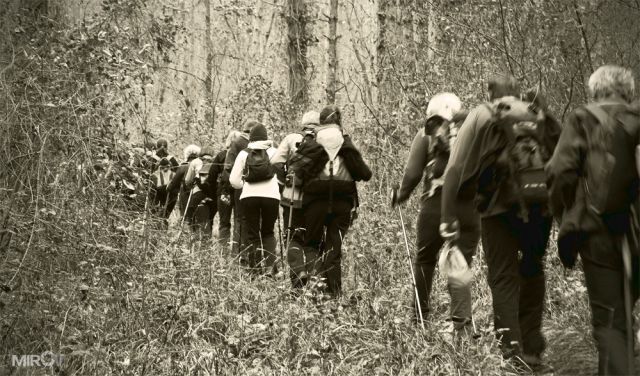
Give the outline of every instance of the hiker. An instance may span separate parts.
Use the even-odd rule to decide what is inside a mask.
[[[169,160],[163,157],[158,164],[158,168],[151,176],[150,202],[152,207],[152,212],[163,219],[165,224],[169,224],[166,222],[165,209],[168,203],[169,195],[168,186],[172,179],[175,173],[171,169],[171,165]]]
[[[241,205],[239,203],[241,193],[241,189],[235,189],[231,187],[231,199],[233,203],[233,217],[234,215],[232,249],[239,254],[240,262],[242,264],[246,263],[244,251],[243,240],[246,239],[246,227],[243,222],[244,218]],[[230,144],[225,160],[225,167],[221,179],[221,183],[225,185],[232,186],[229,181],[231,169],[234,165],[237,155],[243,150],[247,148],[249,141],[249,133],[254,126],[259,124],[255,119],[248,119],[244,124],[242,128],[242,132],[238,138]]]
[[[319,120],[320,124],[316,129],[315,139],[308,138],[295,152],[309,162],[294,169],[296,181],[300,181],[303,187],[303,201],[304,223],[306,230],[304,238],[305,253],[309,255],[317,253],[319,257],[316,261],[316,270],[325,281],[324,291],[331,297],[336,297],[341,293],[342,285],[341,267],[342,243],[354,217],[358,202],[356,182],[370,180],[372,173],[348,135],[343,134],[340,108],[331,104],[321,111]]]
[[[276,275],[276,239],[274,235],[274,226],[279,214],[279,204],[280,194],[275,170],[270,163],[270,159],[276,152],[272,141],[268,139],[267,129],[261,124],[254,124],[251,128],[248,147],[238,153],[231,171],[229,181],[235,189],[241,190],[240,200],[241,210],[244,216],[244,225],[248,234],[246,240],[248,247],[247,253],[249,267],[258,272],[263,272],[261,265],[264,259],[267,275]]]
[[[637,206],[639,178],[636,152],[640,138],[640,110],[629,106],[635,91],[633,74],[630,70],[617,66],[602,66],[591,75],[588,82],[589,93],[594,102],[578,108],[569,115],[564,125],[557,148],[547,168],[552,210],[559,220],[558,248],[561,260],[566,267],[574,267],[577,256],[581,258],[592,315],[593,334],[599,355],[598,375],[635,375],[633,325],[631,312],[638,297],[638,227]]]
[[[287,162],[294,156],[298,146],[307,133],[312,132],[319,123],[319,113],[315,111],[309,111],[303,115],[301,122],[301,130],[288,135],[283,139],[271,161],[281,176],[278,183],[283,187],[280,202],[283,212],[283,222],[286,227],[287,251],[287,258],[290,268],[290,276],[292,287],[299,288],[305,285],[308,280],[312,265],[306,261],[304,253],[304,214],[302,208],[302,193],[300,187],[295,181],[295,175],[288,169]]]
[[[156,143],[155,148],[152,152],[150,160],[152,164],[152,171],[155,172],[159,165],[159,163],[163,158],[167,159],[170,163],[170,167],[174,172],[180,164],[174,156],[169,154],[168,149],[168,141],[165,139],[159,139]]]
[[[208,186],[205,184],[207,176],[212,166],[213,159],[215,154],[213,148],[206,146],[201,149],[199,157],[191,161],[184,178],[186,187],[191,187],[191,198],[186,208],[185,217],[188,219],[194,233],[198,234],[202,239],[210,239],[212,234],[213,215],[216,209],[215,192],[215,187]]]
[[[413,269],[418,298],[413,300],[415,322],[420,322],[420,317],[429,313],[429,301],[438,254],[445,241],[439,233],[443,176],[450,152],[460,126],[468,113],[461,111],[462,105],[458,97],[451,93],[438,93],[430,100],[427,109],[427,118],[413,140],[403,177],[397,196],[392,199],[392,207],[405,202],[424,176],[423,192],[421,196],[421,206],[417,224],[417,252]],[[479,219],[472,200],[468,199],[457,203],[457,218],[461,218],[460,235],[454,242],[461,251],[469,266],[478,244],[480,234]],[[472,311],[470,283],[463,286],[450,283],[448,287],[451,298],[451,317],[455,329],[459,330],[471,325]],[[415,303],[419,300],[419,308]]]
[[[200,147],[192,144],[183,149],[184,162],[176,169],[176,172],[168,186],[168,189],[170,196],[165,215],[168,218],[177,203],[179,208],[181,222],[184,217],[184,213],[186,209],[189,200],[190,190],[184,183],[184,179],[190,164],[193,160],[197,158],[200,153]]]
[[[237,131],[231,131],[227,137],[225,143],[225,148],[218,153],[213,160],[211,169],[207,178],[207,184],[214,185],[216,194],[215,200],[217,204],[217,212],[219,216],[218,233],[218,243],[222,245],[224,244],[228,245],[231,237],[231,217],[233,209],[232,193],[232,189],[229,184],[222,183],[222,176],[225,166],[225,161],[228,150],[231,144],[237,140],[240,136],[241,132]]]
[[[459,203],[474,199],[481,218],[481,238],[488,271],[487,276],[493,299],[494,325],[505,358],[523,359],[527,366],[538,372],[550,372],[550,367],[543,362],[541,357],[546,345],[542,332],[542,315],[544,307],[545,283],[543,262],[551,227],[543,166],[553,153],[561,126],[539,105],[544,102],[539,98],[535,104],[519,100],[519,88],[515,78],[508,76],[491,79],[488,86],[490,102],[479,105],[470,112],[460,129],[446,168],[442,196],[441,234],[454,234],[463,223],[459,213]]]

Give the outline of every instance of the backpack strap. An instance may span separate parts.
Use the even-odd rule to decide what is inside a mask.
[[[592,103],[585,106],[585,108],[590,114],[594,116],[599,123],[611,129],[612,128],[611,123],[612,119],[598,104]]]

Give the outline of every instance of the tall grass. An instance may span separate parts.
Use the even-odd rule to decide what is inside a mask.
[[[27,262],[24,267],[30,278],[20,286],[2,294],[2,338],[0,352],[6,355],[5,370],[28,374],[39,370],[8,367],[10,354],[38,354],[46,350],[65,355],[61,368],[44,371],[70,375],[105,374],[172,375],[176,374],[319,375],[377,374],[492,375],[516,374],[516,368],[502,359],[492,330],[491,299],[486,280],[486,269],[480,249],[474,264],[473,304],[474,320],[481,338],[453,340],[451,323],[447,321],[449,300],[443,278],[436,275],[431,311],[424,331],[410,320],[411,289],[399,221],[378,193],[364,192],[360,218],[346,238],[343,263],[345,295],[336,301],[319,300],[311,289],[298,298],[291,295],[288,280],[252,277],[238,266],[236,257],[213,242],[188,243],[186,235],[175,244],[169,241],[177,229],[174,223],[168,233],[150,224],[146,233],[136,226],[144,214],[130,215],[120,219],[129,229],[119,247],[103,246],[90,241],[78,241],[74,265],[56,256],[61,250],[51,249],[50,264]],[[589,312],[581,272],[565,272],[557,261],[552,244],[547,259],[547,299],[544,326],[549,346],[545,358],[562,374],[588,374],[595,370],[595,355],[590,333]],[[417,208],[411,204],[404,209],[413,224]],[[148,251],[143,253],[143,245],[148,235]],[[416,229],[409,228],[412,237]]]

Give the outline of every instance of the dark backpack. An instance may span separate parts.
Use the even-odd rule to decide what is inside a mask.
[[[270,158],[266,150],[262,149],[252,149],[248,148],[244,150],[248,153],[243,173],[244,181],[250,183],[265,181],[271,179],[275,174],[275,170],[270,162]]]
[[[587,152],[585,157],[583,178],[581,180],[583,185],[587,207],[595,213],[600,215],[604,212],[609,194],[609,183],[616,160],[614,156],[610,153],[610,144],[616,120],[611,117],[601,108],[595,104],[585,106],[586,110],[598,120],[599,125],[588,130],[583,123],[587,146]]]
[[[502,193],[508,204],[518,204],[521,209],[521,215],[528,219],[528,208],[532,205],[543,205],[548,203],[547,180],[544,168],[554,151],[549,148],[550,143],[545,141],[545,128],[546,124],[544,115],[532,104],[514,98],[486,104],[492,113],[492,117],[488,126],[493,128],[490,132],[500,138],[499,147],[496,152],[495,161],[480,177],[479,191],[487,197],[491,197],[491,202],[485,202],[486,206],[480,210],[489,209]]]

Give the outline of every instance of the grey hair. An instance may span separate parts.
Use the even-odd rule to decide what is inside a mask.
[[[185,161],[186,160],[188,160],[190,156],[198,156],[201,150],[199,146],[191,144],[184,148],[183,152]]]
[[[623,67],[612,65],[605,65],[598,68],[590,77],[588,83],[589,92],[593,99],[599,99],[608,97],[614,95],[618,95],[627,101],[632,101],[635,94],[635,86],[634,77],[632,71]]]
[[[241,136],[242,132],[236,130],[232,130],[228,135],[226,138],[225,143],[225,148],[227,148],[228,149],[234,141],[235,141]]]

